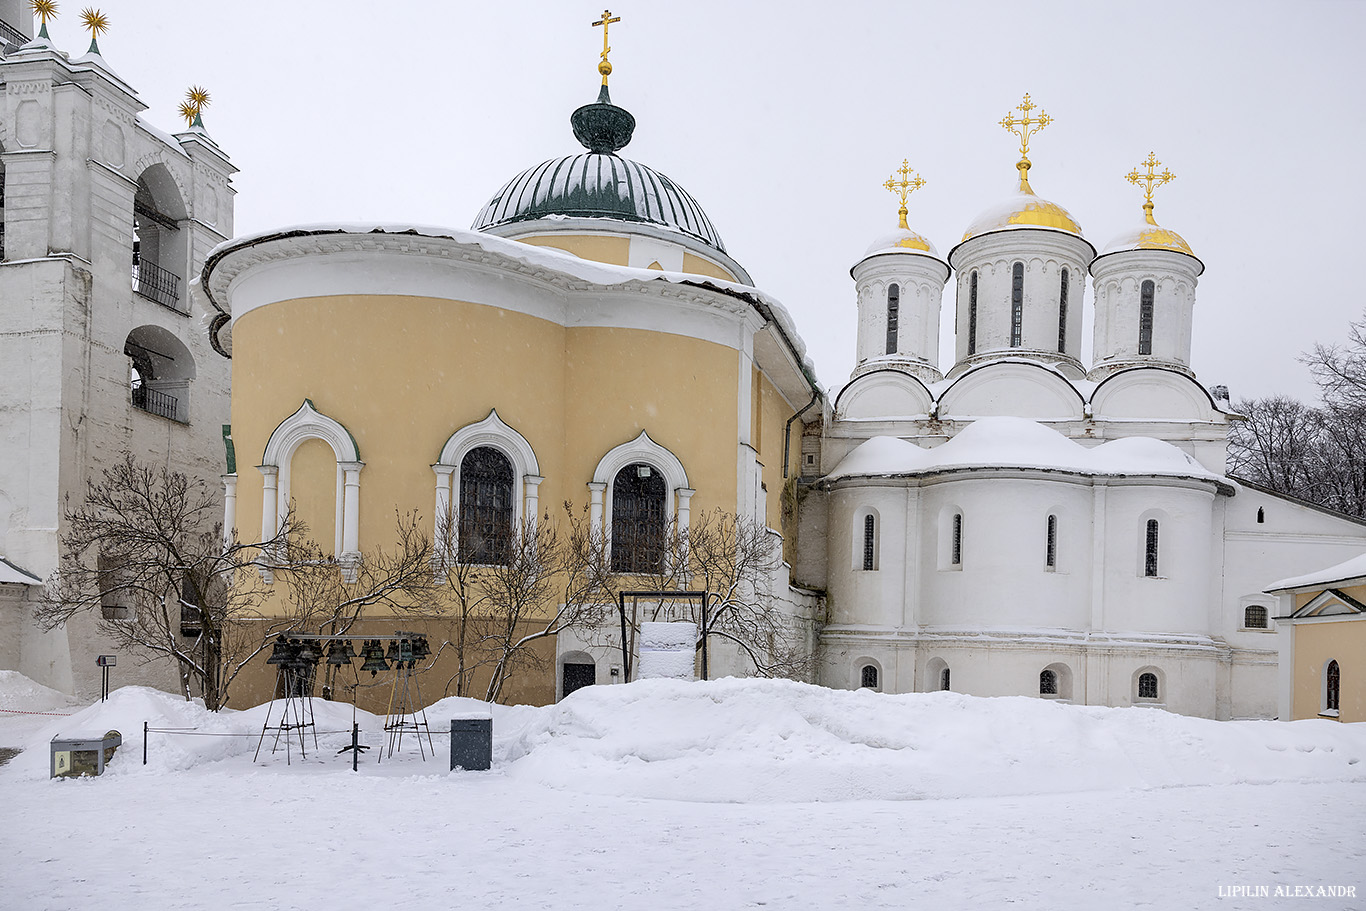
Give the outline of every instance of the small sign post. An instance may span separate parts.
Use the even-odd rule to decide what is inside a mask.
[[[101,655],[97,657],[97,666],[102,669],[102,681],[101,702],[106,701],[109,694],[109,668],[116,665],[116,655]]]

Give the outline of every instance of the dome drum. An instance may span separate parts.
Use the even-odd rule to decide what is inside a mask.
[[[1198,276],[1203,266],[1195,257],[1167,250],[1136,250],[1103,255],[1091,264],[1095,309],[1092,379],[1101,378],[1130,365],[1164,366],[1189,374],[1193,312]]]

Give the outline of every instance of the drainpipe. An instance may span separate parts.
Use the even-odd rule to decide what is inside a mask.
[[[810,401],[801,409],[788,419],[785,425],[784,442],[783,478],[787,479],[789,475],[790,431],[791,424],[814,405],[818,401],[820,394],[818,389],[813,389],[813,395]]]

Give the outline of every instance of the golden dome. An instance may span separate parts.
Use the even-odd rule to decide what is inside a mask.
[[[1079,237],[1083,236],[1082,228],[1066,209],[1057,204],[1039,197],[1029,190],[1023,189],[1008,200],[981,213],[970,225],[963,235],[962,241],[994,231],[1019,228],[1044,228],[1062,231]]]
[[[1164,250],[1188,255],[1200,262],[1192,249],[1183,237],[1174,231],[1158,226],[1152,214],[1152,202],[1144,205],[1146,218],[1145,223],[1132,230],[1125,232],[1114,239],[1103,249],[1101,255],[1141,250]],[[1204,267],[1202,262],[1197,274],[1203,273]]]
[[[881,253],[925,253],[935,257],[939,255],[935,247],[927,238],[908,228],[900,228],[875,240],[866,250],[865,257]]]

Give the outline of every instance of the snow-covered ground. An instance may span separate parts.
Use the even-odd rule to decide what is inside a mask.
[[[675,908],[1158,908],[1366,907],[1366,726],[1327,722],[1211,722],[1149,709],[1092,709],[1027,698],[980,699],[947,693],[896,696],[828,690],[781,681],[648,682],[585,688],[552,708],[494,707],[494,769],[490,772],[446,772],[447,736],[436,735],[437,757],[422,761],[409,734],[401,753],[377,762],[381,720],[360,712],[363,740],[374,746],[356,774],[336,751],[350,739],[351,707],[315,701],[320,748],[253,756],[267,708],[213,715],[164,693],[133,687],[115,690],[109,702],[78,710],[14,674],[0,680],[0,745],[26,748],[0,771],[0,908],[368,908],[381,906]],[[119,729],[126,740],[103,778],[49,782],[47,743],[54,733]],[[435,730],[483,705],[445,699],[427,710]],[[147,766],[140,763],[142,722],[154,728],[198,728],[196,734],[151,734]],[[9,714],[18,709],[75,713],[68,717]],[[1313,892],[1315,897],[1277,898],[1278,888]]]

